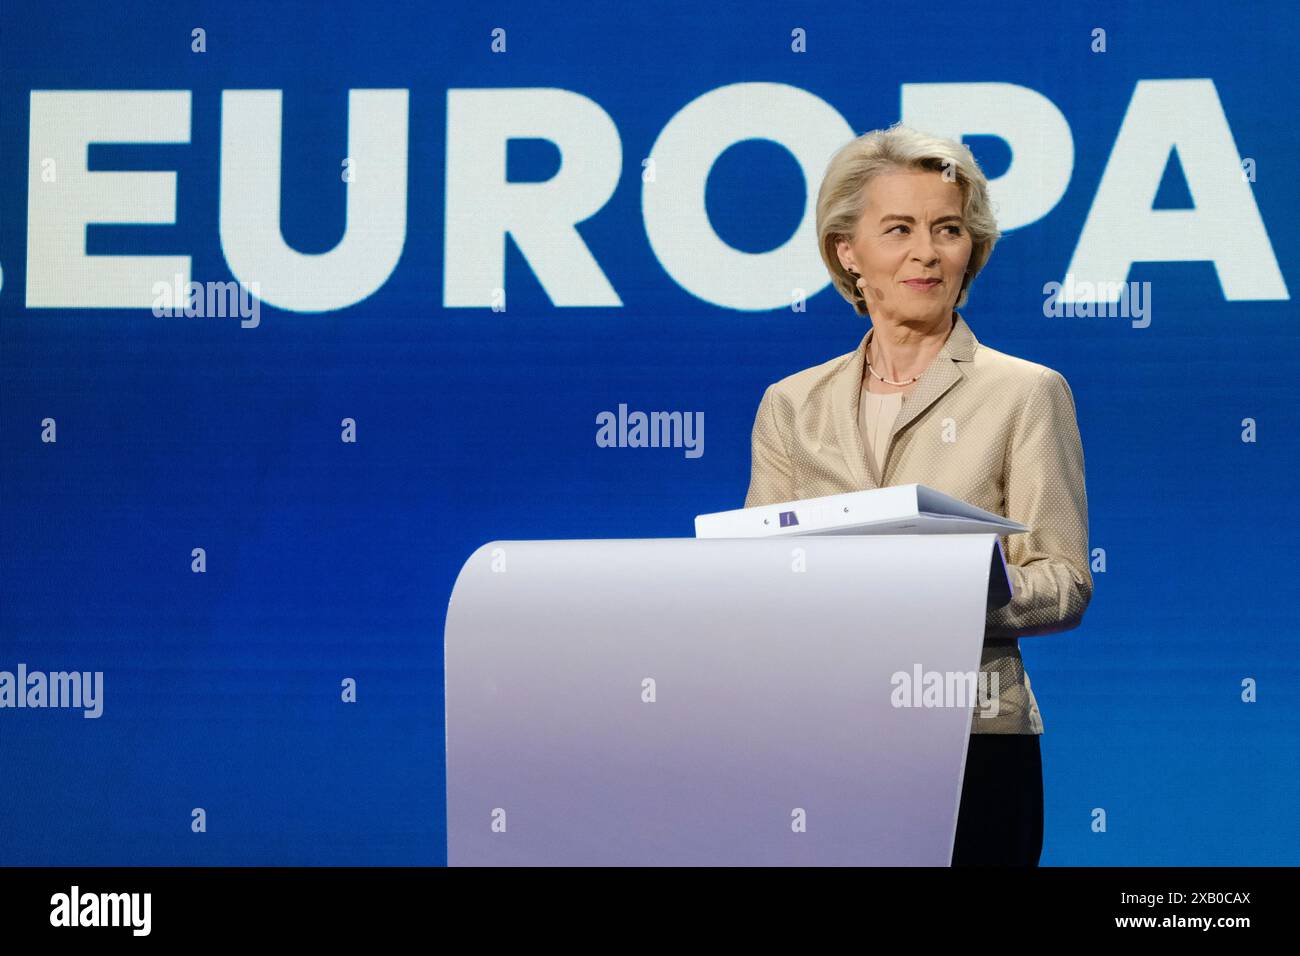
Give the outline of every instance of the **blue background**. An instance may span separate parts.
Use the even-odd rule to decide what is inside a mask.
[[[1136,82],[1145,78],[1213,78],[1240,151],[1260,163],[1253,194],[1290,290],[1297,277],[1295,20],[1279,6],[996,3],[915,9],[757,3],[570,5],[47,3],[5,3],[0,60],[0,668],[104,670],[105,716],[85,721],[77,711],[0,710],[0,864],[445,863],[441,628],[456,571],[476,546],[495,538],[690,537],[695,513],[740,507],[747,487],[752,416],[766,384],[854,348],[868,327],[829,286],[802,313],[723,310],[693,298],[659,267],[640,220],[640,159],[675,112],[714,87],[742,81],[788,82],[826,99],[860,132],[898,121],[900,83],[1001,81],[1032,87],[1061,108],[1075,137],[1075,165],[1065,197],[1045,218],[1005,235],[962,312],[984,344],[1061,370],[1072,387],[1085,448],[1092,542],[1109,560],[1081,629],[1020,642],[1045,722],[1046,864],[1300,864],[1300,739],[1295,616],[1297,315],[1291,301],[1226,302],[1211,262],[1135,264],[1128,279],[1153,282],[1159,310],[1146,330],[1119,319],[1043,319],[1041,283],[1063,277]],[[344,230],[344,189],[333,160],[346,146],[348,88],[410,89],[410,165],[406,249],[380,291],[352,308],[310,316],[263,306],[261,324],[157,318],[145,311],[25,309],[28,101],[32,89],[192,89],[190,144],[91,147],[92,169],[176,169],[179,180],[175,226],[90,226],[89,253],[190,253],[195,278],[230,278],[217,235],[220,96],[224,88],[284,89],[283,234],[300,251],[329,250]],[[626,304],[616,309],[555,308],[513,244],[506,255],[509,312],[441,308],[446,91],[452,87],[563,87],[595,99],[617,122],[625,163],[615,196],[578,230]],[[782,147],[757,140],[728,149],[709,177],[708,209],[722,238],[751,252],[779,246],[799,222],[806,184]],[[596,447],[594,416],[618,407],[704,411],[706,453]],[[510,179],[543,181],[557,170],[558,152],[534,141],[510,147]],[[969,140],[991,179],[1010,164],[1006,143],[986,136]],[[1176,156],[1171,156],[1157,206],[1190,204]],[[508,29],[509,55],[490,54],[489,32]],[[1090,53],[1090,30],[1107,28],[1110,52]],[[339,681],[357,678],[359,703],[340,703]],[[809,53],[789,52],[794,26],[809,30]],[[358,444],[339,442],[341,418],[358,420]],[[1242,677],[1258,679],[1259,703],[1239,701]],[[40,420],[58,419],[58,444],[40,443]],[[190,832],[190,808],[207,808],[208,832]],[[190,52],[192,27],[207,29],[208,53]],[[208,573],[190,573],[194,546],[207,548]],[[1243,417],[1259,421],[1259,442],[1240,441]],[[1090,832],[1092,808],[1106,808],[1108,832]]]

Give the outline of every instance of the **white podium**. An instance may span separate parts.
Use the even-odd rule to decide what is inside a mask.
[[[777,538],[496,541],[482,546],[465,562],[452,592],[445,629],[448,865],[950,865],[972,713],[988,699],[973,697],[987,610],[1011,599],[1000,541],[994,533]]]

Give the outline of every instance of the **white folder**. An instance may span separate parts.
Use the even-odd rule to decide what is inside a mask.
[[[987,533],[1007,534],[1029,531],[1025,525],[977,507],[924,485],[908,484],[700,515],[695,518],[696,538],[747,538],[804,535],[830,535]]]

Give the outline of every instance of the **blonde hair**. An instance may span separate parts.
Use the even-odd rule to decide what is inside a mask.
[[[866,302],[856,284],[856,278],[842,266],[835,248],[840,237],[852,238],[865,207],[867,182],[882,172],[919,169],[945,172],[956,181],[963,195],[963,218],[972,240],[972,251],[955,309],[965,305],[971,283],[985,265],[1000,235],[988,195],[987,180],[967,145],[896,124],[887,129],[871,131],[856,138],[837,150],[828,164],[817,196],[816,217],[819,251],[837,290],[862,316],[867,314]]]

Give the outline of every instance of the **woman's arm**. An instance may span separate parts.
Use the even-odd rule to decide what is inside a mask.
[[[773,386],[768,386],[760,402],[752,431],[751,454],[751,479],[744,507],[754,507],[794,500],[792,472],[787,445],[780,431],[776,416]]]
[[[1083,453],[1072,394],[1063,375],[1047,367],[1041,373],[1023,409],[1008,448],[1005,469],[1005,515],[1029,527],[1031,531],[1002,537],[1014,596],[1011,603],[988,613],[986,636],[998,638],[1034,636],[1067,630],[1078,626],[1091,599],[1093,584],[1089,566],[1088,525]]]

